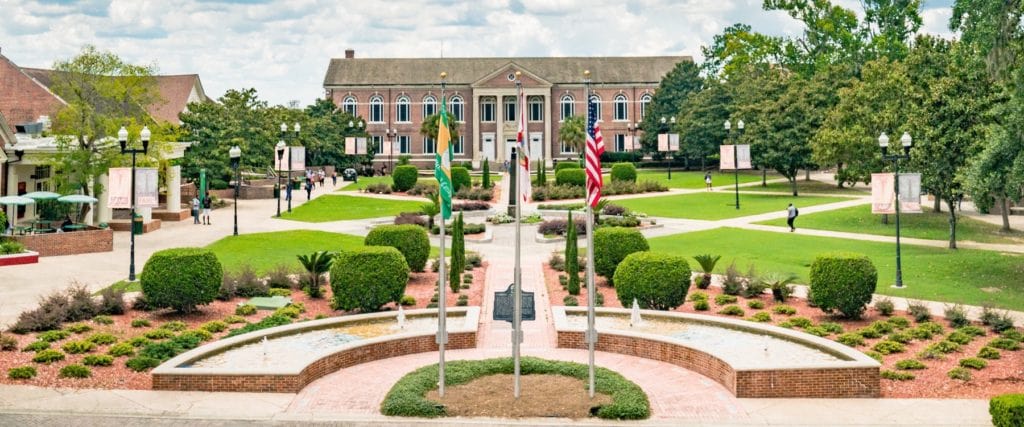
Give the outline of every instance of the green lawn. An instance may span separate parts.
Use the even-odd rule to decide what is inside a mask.
[[[248,264],[259,273],[264,273],[280,264],[287,264],[297,269],[302,269],[296,257],[301,254],[307,254],[320,250],[336,251],[363,246],[364,237],[345,234],[307,230],[294,230],[290,231],[247,234],[225,237],[207,246],[218,258],[226,271],[234,271],[244,264]]]
[[[804,207],[847,200],[842,198],[809,196],[794,197],[781,195],[740,194],[740,210],[735,209],[735,194],[727,192],[699,193],[617,200],[613,203],[653,216],[660,217],[711,220],[716,220],[760,214],[775,211],[784,212],[790,202],[800,208]]]
[[[840,188],[834,184],[817,181],[806,181],[801,178],[797,180],[798,194],[810,193],[831,194],[857,196],[865,196],[870,194],[870,188],[863,186],[853,188],[847,187]],[[758,185],[752,186],[740,187],[740,191],[753,191],[782,192],[791,193],[792,189],[791,184],[787,182],[772,182],[764,186]]]
[[[696,171],[673,171],[671,180],[667,179],[667,170],[661,171],[639,170],[637,178],[638,181],[653,181],[658,182],[670,188],[677,188],[696,189],[705,187],[704,178],[704,172]],[[712,171],[712,186],[720,186],[734,183],[734,175],[730,172],[726,172]],[[761,180],[761,175],[760,171],[741,171],[739,175],[739,183],[756,182]],[[772,179],[777,178],[776,174],[768,173],[768,179]]]
[[[282,213],[282,218],[291,220],[307,222],[325,222],[394,216],[402,212],[418,211],[427,200],[415,201],[393,200],[343,195],[326,195],[314,199],[296,208],[290,213]]]
[[[801,228],[828,230],[890,236],[895,236],[895,217],[890,215],[888,224],[882,224],[881,215],[871,214],[869,205],[865,205],[800,216],[795,223]],[[901,236],[906,237],[937,240],[948,240],[949,234],[948,213],[936,213],[925,207],[925,212],[918,214],[901,214]],[[1007,234],[999,231],[999,226],[972,219],[961,215],[957,224],[957,239],[988,243],[1024,243],[1024,232],[1016,231]],[[786,221],[781,219],[761,222],[760,224],[786,226]]]
[[[998,307],[1024,311],[1024,282],[1020,278],[1024,272],[1024,257],[989,251],[961,249],[956,250],[908,245],[902,245],[902,264],[905,289],[898,290],[891,287],[895,276],[895,244],[726,228],[711,230],[653,238],[649,240],[651,249],[690,257],[691,268],[700,268],[691,256],[704,253],[721,254],[723,258],[716,267],[716,272],[722,273],[733,260],[743,273],[752,262],[759,273],[778,272],[794,273],[800,276],[800,283],[808,283],[809,266],[816,254],[832,251],[848,251],[866,254],[874,263],[879,272],[878,293],[890,295],[976,305],[991,304]]]

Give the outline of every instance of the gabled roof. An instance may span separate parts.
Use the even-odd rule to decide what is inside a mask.
[[[48,86],[14,63],[7,57],[0,55],[0,113],[4,114],[6,119],[15,124],[34,122],[41,116],[54,114],[66,103],[58,96],[51,91]]]
[[[427,85],[439,85],[439,72],[448,72],[448,84],[469,85],[511,62],[529,70],[539,78],[554,84],[582,84],[582,71],[590,69],[592,80],[596,83],[657,83],[681,61],[693,62],[691,56],[653,56],[649,57],[542,57],[446,58],[331,58],[324,80],[324,87],[340,86]]]
[[[491,72],[472,83],[472,87],[481,87],[491,80],[508,71],[520,71],[527,78],[536,82],[536,86],[546,87],[550,87],[552,86],[551,82],[537,75],[531,71],[513,61],[509,61]]]
[[[3,114],[0,112],[0,161],[5,161],[7,157],[4,151],[5,147],[14,145],[16,141],[16,136],[8,124]]]

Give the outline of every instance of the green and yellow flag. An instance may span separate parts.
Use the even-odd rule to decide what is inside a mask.
[[[450,219],[452,212],[452,192],[451,165],[453,154],[448,118],[446,111],[446,100],[442,96],[440,115],[438,120],[437,147],[435,156],[435,176],[439,184],[439,196],[441,207],[441,214],[444,219]]]

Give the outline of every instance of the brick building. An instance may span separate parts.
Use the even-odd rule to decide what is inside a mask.
[[[628,138],[633,135],[660,80],[680,62],[693,60],[687,56],[633,57],[471,58],[356,58],[353,50],[347,50],[345,58],[335,58],[331,60],[324,79],[325,96],[343,109],[366,120],[367,130],[378,147],[391,141],[395,155],[407,154],[420,166],[432,165],[436,142],[420,134],[419,129],[424,118],[438,111],[440,102],[440,72],[448,73],[445,97],[449,99],[448,110],[458,124],[460,137],[454,143],[456,161],[471,161],[476,168],[484,158],[500,163],[507,159],[516,139],[518,114],[522,114],[516,101],[515,72],[519,71],[527,100],[526,110],[531,154],[535,161],[541,159],[550,165],[552,158],[567,158],[576,156],[574,147],[562,144],[558,137],[561,123],[567,118],[585,113],[583,70],[591,71],[592,96],[598,100],[603,133],[608,151],[626,151]],[[389,162],[389,156],[380,153],[374,161]]]

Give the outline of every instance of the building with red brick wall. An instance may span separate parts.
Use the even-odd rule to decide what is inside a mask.
[[[608,151],[626,151],[628,138],[641,119],[661,79],[680,62],[693,60],[687,56],[635,57],[469,58],[356,58],[353,50],[346,50],[346,58],[335,58],[330,61],[324,80],[325,96],[343,109],[364,119],[367,130],[378,148],[375,162],[389,162],[400,154],[410,155],[413,162],[421,166],[433,165],[435,141],[420,134],[419,129],[424,118],[438,111],[441,98],[440,73],[447,72],[445,96],[448,100],[448,110],[458,124],[460,137],[454,142],[456,162],[471,161],[476,168],[484,158],[499,164],[507,160],[517,134],[518,105],[516,101],[515,73],[519,71],[527,101],[526,114],[531,157],[534,161],[573,158],[578,156],[574,148],[561,143],[558,136],[561,123],[568,117],[585,114],[583,70],[591,71],[592,96],[599,100],[602,130]],[[394,147],[394,156],[390,160],[382,146],[389,143]]]

